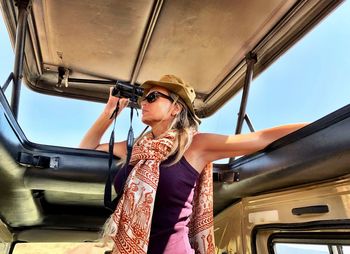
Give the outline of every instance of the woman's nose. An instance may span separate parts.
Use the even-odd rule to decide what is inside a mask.
[[[146,100],[142,100],[140,103],[141,109],[145,106],[143,105],[146,105],[147,101]]]

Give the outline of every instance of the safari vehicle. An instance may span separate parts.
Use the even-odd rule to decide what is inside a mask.
[[[238,1],[105,1],[67,1],[41,0],[21,1],[1,0],[1,10],[15,49],[15,67],[0,91],[0,253],[63,253],[64,249],[83,242],[87,243],[97,239],[101,226],[109,214],[103,204],[105,180],[108,173],[108,154],[104,152],[39,144],[28,141],[17,121],[22,75],[24,83],[34,91],[51,95],[100,102],[105,102],[108,96],[109,87],[120,81],[136,86],[149,79],[154,79],[171,70],[193,84],[197,93],[195,104],[198,116],[209,117],[238,92],[243,89],[242,101],[235,133],[240,133],[244,119],[250,123],[245,110],[251,80],[262,72],[342,2],[338,0]],[[292,245],[304,245],[304,253],[350,253],[350,161],[350,104],[274,142],[263,150],[237,159],[232,158],[227,164],[214,164],[214,196],[216,253],[290,253]],[[7,101],[4,92],[12,81],[12,102]],[[113,173],[119,169],[114,165]],[[306,246],[320,246],[313,249]]]

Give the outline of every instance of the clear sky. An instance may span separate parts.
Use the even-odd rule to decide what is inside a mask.
[[[348,104],[350,99],[350,1],[344,1],[344,3],[279,59],[266,71],[254,80],[251,86],[247,108],[247,112],[256,130],[289,123],[300,122],[312,122]],[[23,85],[20,99],[19,116],[19,123],[29,140],[36,143],[70,147],[77,147],[84,134],[102,111],[104,104],[44,95],[33,92]],[[239,93],[212,116],[203,120],[199,131],[225,134],[233,134],[235,129],[241,94]],[[0,81],[1,87],[13,68],[13,51],[9,41],[7,31],[1,19],[0,30]],[[125,139],[128,127],[129,110],[125,110],[118,120],[117,125],[117,140]],[[134,130],[137,135],[144,128],[139,119],[134,119]],[[10,101],[12,86],[9,86],[5,94]],[[102,141],[107,142],[110,132],[108,130]],[[249,131],[244,127],[243,132]]]

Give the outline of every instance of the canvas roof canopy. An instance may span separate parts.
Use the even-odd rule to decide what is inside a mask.
[[[118,80],[137,85],[147,80],[158,80],[163,74],[174,74],[184,79],[194,87],[197,93],[195,105],[199,117],[208,117],[221,107],[226,101],[233,97],[242,86],[246,67],[245,56],[250,52],[257,54],[257,62],[254,68],[255,77],[268,66],[337,5],[341,1],[270,0],[232,1],[228,0],[214,1],[207,0],[181,1],[136,1],[123,1],[103,0],[99,1],[35,0],[31,2],[28,20],[28,31],[25,49],[25,78],[32,89],[43,93],[95,101],[106,101],[108,94],[108,85],[69,82],[67,87],[59,81],[59,67],[71,78],[95,80]],[[13,1],[2,0],[2,6],[13,43],[15,41],[16,17],[16,8]]]

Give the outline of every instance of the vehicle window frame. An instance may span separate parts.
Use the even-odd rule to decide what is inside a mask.
[[[278,233],[274,233],[270,235],[267,242],[268,252],[270,254],[277,254],[274,247],[276,243],[295,244],[303,244],[307,245],[307,244],[327,246],[329,250],[331,246],[350,246],[350,232],[337,232],[331,231],[329,232],[296,232]]]
[[[315,235],[315,230],[323,230],[328,232],[319,232],[325,234],[329,233],[337,233],[336,230],[342,230],[342,232],[339,231],[339,234],[343,234],[346,229],[350,240],[350,219],[339,219],[337,220],[330,220],[318,221],[299,223],[279,223],[258,225],[254,226],[251,232],[250,237],[250,245],[252,254],[258,254],[257,241],[258,234],[263,231],[270,231],[272,232],[269,236],[266,243],[268,252],[270,254],[275,253],[270,251],[271,246],[271,242],[276,236],[281,235],[293,234],[301,236],[304,233],[310,235]]]

